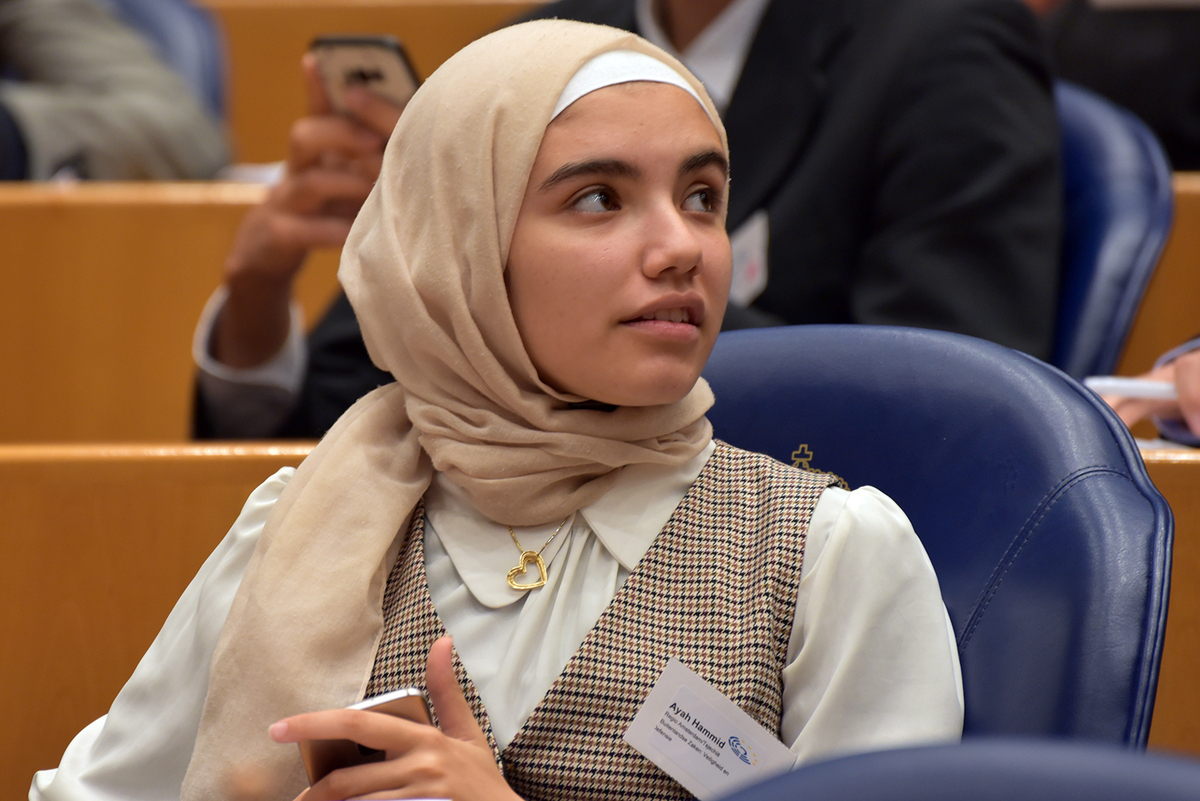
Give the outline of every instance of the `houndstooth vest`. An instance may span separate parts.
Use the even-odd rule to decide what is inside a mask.
[[[661,532],[509,746],[500,753],[477,691],[456,654],[455,668],[464,692],[514,791],[528,801],[556,799],[691,799],[687,791],[621,739],[626,729],[670,657],[675,655],[778,737],[782,708],[781,674],[791,632],[807,527],[817,497],[836,477],[799,470],[719,442],[714,453]],[[371,696],[406,686],[424,686],[425,657],[433,641],[446,633],[429,596],[424,563],[424,513],[418,507],[405,546],[389,578],[384,600],[385,628],[366,695]]]

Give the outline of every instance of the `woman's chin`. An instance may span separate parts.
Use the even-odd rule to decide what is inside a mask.
[[[610,386],[597,388],[588,396],[602,403],[616,406],[639,407],[649,407],[669,405],[682,400],[692,391],[699,378],[699,374],[690,374],[686,376],[675,376],[650,379],[633,383],[626,382],[621,386]]]

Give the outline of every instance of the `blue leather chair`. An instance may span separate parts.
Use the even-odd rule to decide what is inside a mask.
[[[841,476],[851,486],[874,485],[891,496],[909,516],[936,569],[957,639],[964,674],[966,734],[1052,735],[1144,746],[1149,730],[1165,624],[1173,527],[1170,509],[1151,483],[1129,432],[1097,396],[1056,369],[1022,353],[962,335],[916,329],[869,326],[797,326],[721,333],[704,373],[717,397],[709,416],[716,436],[740,447]]]
[[[1172,172],[1162,148],[1150,129],[1132,114],[1089,90],[1060,80],[1055,87],[1055,98],[1062,132],[1065,208],[1062,276],[1053,363],[1074,377],[1110,374],[1116,365],[1141,299],[1169,233],[1173,206]]]
[[[863,754],[814,764],[738,792],[725,801],[784,801],[788,799],[836,799],[842,801],[1061,801],[1068,799],[1096,801],[1191,801],[1200,800],[1200,762],[1183,758],[1122,751],[1106,745],[1020,740],[980,740],[957,745],[935,746]]]
[[[222,35],[209,11],[188,0],[108,0],[118,15],[150,40],[161,58],[183,77],[197,98],[218,118],[224,118],[225,102],[225,55]]]

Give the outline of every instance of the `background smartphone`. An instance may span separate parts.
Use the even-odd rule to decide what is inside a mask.
[[[360,86],[389,100],[399,106],[406,104],[418,87],[419,82],[403,47],[395,37],[383,35],[332,35],[317,37],[309,47],[316,58],[326,93],[335,111],[345,112],[344,94],[349,87]]]
[[[298,743],[310,782],[314,784],[333,770],[383,760],[386,752],[368,748],[350,740],[340,739],[336,740],[307,740]],[[366,699],[347,708],[366,710],[386,714],[424,724],[432,724],[427,701],[422,689],[409,687]]]

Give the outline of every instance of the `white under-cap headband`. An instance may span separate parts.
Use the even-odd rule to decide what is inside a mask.
[[[675,69],[647,54],[628,50],[613,50],[595,56],[578,69],[562,90],[552,115],[551,121],[578,99],[589,93],[608,86],[624,83],[642,81],[670,84],[685,90],[704,108],[704,103],[690,84]]]

